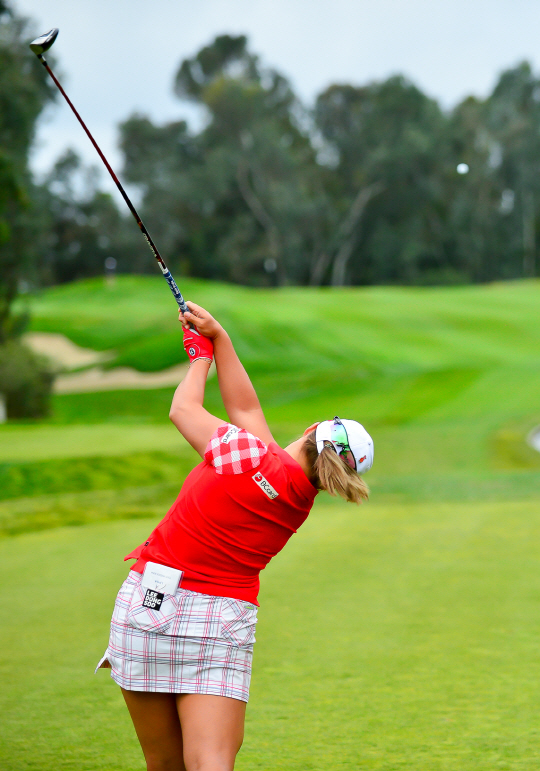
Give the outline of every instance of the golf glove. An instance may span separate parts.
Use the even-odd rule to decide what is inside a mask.
[[[183,346],[190,360],[190,363],[201,358],[213,362],[213,341],[192,329],[188,330],[184,329],[183,334]]]

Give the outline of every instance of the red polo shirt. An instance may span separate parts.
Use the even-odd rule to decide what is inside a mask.
[[[258,604],[259,573],[282,548],[309,515],[317,492],[298,463],[274,442],[268,446],[246,431],[225,423],[217,429],[207,448],[203,462],[196,466],[187,477],[177,499],[165,517],[142,545],[124,558],[138,558],[132,570],[142,573],[148,560],[184,571],[181,587],[205,594],[229,597]]]

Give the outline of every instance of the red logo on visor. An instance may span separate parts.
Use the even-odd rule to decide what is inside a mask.
[[[364,456],[357,462],[361,463],[366,460],[367,456]]]

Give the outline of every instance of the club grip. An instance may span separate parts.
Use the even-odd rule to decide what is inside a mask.
[[[179,307],[183,313],[190,310],[189,309],[170,271],[168,269],[165,271],[163,271],[163,275],[169,286],[172,292]]]

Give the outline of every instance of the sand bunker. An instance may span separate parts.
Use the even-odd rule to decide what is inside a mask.
[[[115,354],[111,351],[99,352],[78,346],[64,335],[55,333],[48,333],[34,332],[24,335],[24,342],[37,353],[45,356],[61,368],[72,369],[102,363],[113,358]]]
[[[99,366],[94,366],[79,372],[70,372],[58,375],[55,380],[53,389],[56,394],[76,393],[128,389],[150,389],[176,386],[183,379],[189,365],[185,363],[158,372],[144,373],[128,367],[119,367],[106,370]],[[114,351],[99,352],[79,347],[63,335],[50,333],[32,333],[25,335],[25,342],[36,352],[46,356],[55,364],[63,369],[75,369],[99,364],[114,358]],[[213,364],[209,374],[211,378],[215,373],[215,365]]]
[[[54,393],[76,393],[126,389],[151,389],[178,385],[185,375],[188,368],[188,364],[182,364],[159,372],[149,373],[142,373],[132,368],[122,367],[106,370],[99,367],[94,367],[85,371],[60,375],[56,379],[53,387]]]

